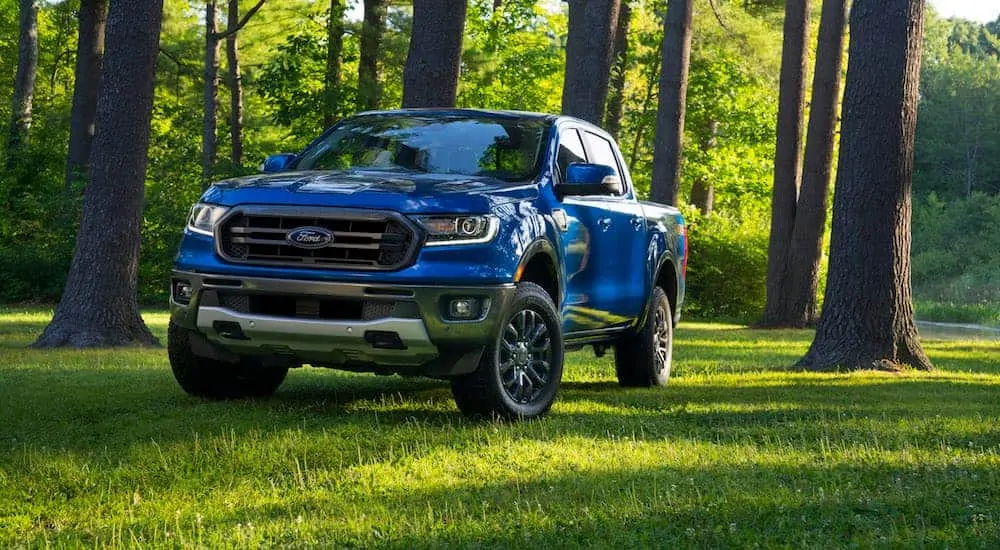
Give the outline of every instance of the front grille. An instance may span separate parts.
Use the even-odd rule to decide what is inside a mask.
[[[224,220],[219,230],[219,252],[226,260],[242,263],[350,269],[391,270],[403,268],[411,258],[417,242],[417,234],[403,219],[393,214],[380,212],[307,209],[290,209],[287,213],[256,209],[241,209]],[[306,248],[293,245],[287,238],[289,233],[301,228],[321,228],[332,234],[332,241],[318,247]]]

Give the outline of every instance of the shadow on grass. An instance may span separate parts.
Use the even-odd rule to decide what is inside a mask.
[[[541,546],[548,548],[722,548],[947,547],[996,548],[1000,538],[1000,472],[988,466],[938,464],[910,467],[874,464],[721,465],[632,469],[603,465],[584,472],[539,472],[533,481],[464,483],[426,490],[400,486],[383,491],[369,504],[387,513],[352,522],[351,529],[319,529],[326,545],[341,547],[424,548],[515,548]],[[287,524],[289,518],[316,517],[318,510],[337,510],[345,507],[345,497],[332,491],[291,493],[279,502],[247,505],[212,519],[216,529],[227,533],[251,519],[260,526]],[[266,540],[272,546],[297,546],[303,537],[293,529],[284,529]]]
[[[264,439],[284,432],[360,434],[371,449],[409,438],[414,425],[420,425],[427,448],[468,443],[470,429],[485,423],[465,420],[456,409],[446,383],[420,379],[384,378],[333,373],[294,372],[279,393],[270,399],[215,402],[184,396],[167,369],[130,369],[103,367],[99,370],[73,369],[7,372],[0,393],[0,415],[7,420],[0,427],[0,446],[58,449],[83,454],[110,450],[118,453],[140,443],[190,443],[194,434],[253,433]],[[710,442],[739,440],[762,445],[785,445],[792,439],[814,446],[825,437],[843,441],[877,440],[890,448],[916,447],[939,448],[942,444],[992,446],[1000,444],[998,423],[983,420],[997,417],[997,382],[989,379],[907,378],[832,378],[815,381],[802,376],[779,383],[753,382],[724,386],[674,384],[665,388],[623,390],[614,383],[564,383],[552,414],[542,421],[498,426],[504,432],[547,440],[571,436],[605,439],[623,435],[640,439],[680,438]]]

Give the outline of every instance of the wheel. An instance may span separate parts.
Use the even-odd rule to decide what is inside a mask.
[[[488,418],[525,419],[543,415],[549,410],[555,398],[563,371],[563,341],[559,317],[551,298],[541,287],[532,283],[519,283],[511,308],[502,321],[500,330],[492,344],[486,348],[476,372],[451,379],[452,392],[458,407],[465,415],[474,418]]]
[[[651,298],[650,313],[644,326],[635,332],[624,337],[615,347],[615,364],[619,384],[628,387],[646,387],[666,385],[669,379],[672,359],[673,327],[671,303],[661,287],[654,287]]]
[[[213,399],[232,399],[250,397],[264,397],[272,395],[283,382],[288,372],[288,367],[265,367],[247,359],[242,359],[240,363],[234,364],[201,357],[192,352],[190,340],[190,331],[171,322],[168,327],[168,355],[172,370],[176,380],[185,392],[191,395]]]

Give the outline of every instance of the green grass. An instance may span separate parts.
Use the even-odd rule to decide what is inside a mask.
[[[46,312],[0,312],[0,547],[115,547],[482,547],[579,548],[861,547],[997,548],[1000,536],[1000,342],[929,341],[926,345],[939,370],[929,374],[809,374],[787,369],[808,347],[810,332],[766,332],[725,325],[685,324],[677,334],[675,376],[667,389],[626,390],[616,387],[612,360],[572,353],[561,393],[550,417],[520,424],[474,423],[459,416],[445,384],[422,379],[382,378],[311,369],[293,371],[276,397],[267,400],[215,403],[187,397],[174,385],[163,350],[39,351],[25,349],[47,320]],[[162,338],[167,316],[154,312],[146,318]]]

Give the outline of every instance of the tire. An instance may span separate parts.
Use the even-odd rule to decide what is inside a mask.
[[[499,333],[485,351],[476,372],[451,379],[452,391],[457,407],[469,418],[499,418],[517,420],[538,417],[548,412],[556,396],[563,370],[564,351],[560,319],[552,299],[540,286],[532,283],[520,283],[509,310],[503,317]]]
[[[190,331],[170,322],[168,329],[168,356],[174,376],[183,390],[190,395],[217,400],[271,396],[283,382],[288,372],[288,367],[265,367],[249,359],[241,359],[240,363],[233,364],[197,356],[192,352],[190,340]]]
[[[643,387],[662,386],[668,384],[672,360],[673,329],[672,310],[669,300],[663,289],[657,286],[653,290],[650,302],[650,313],[644,326],[635,332],[624,337],[615,347],[615,364],[619,385],[627,387]]]

